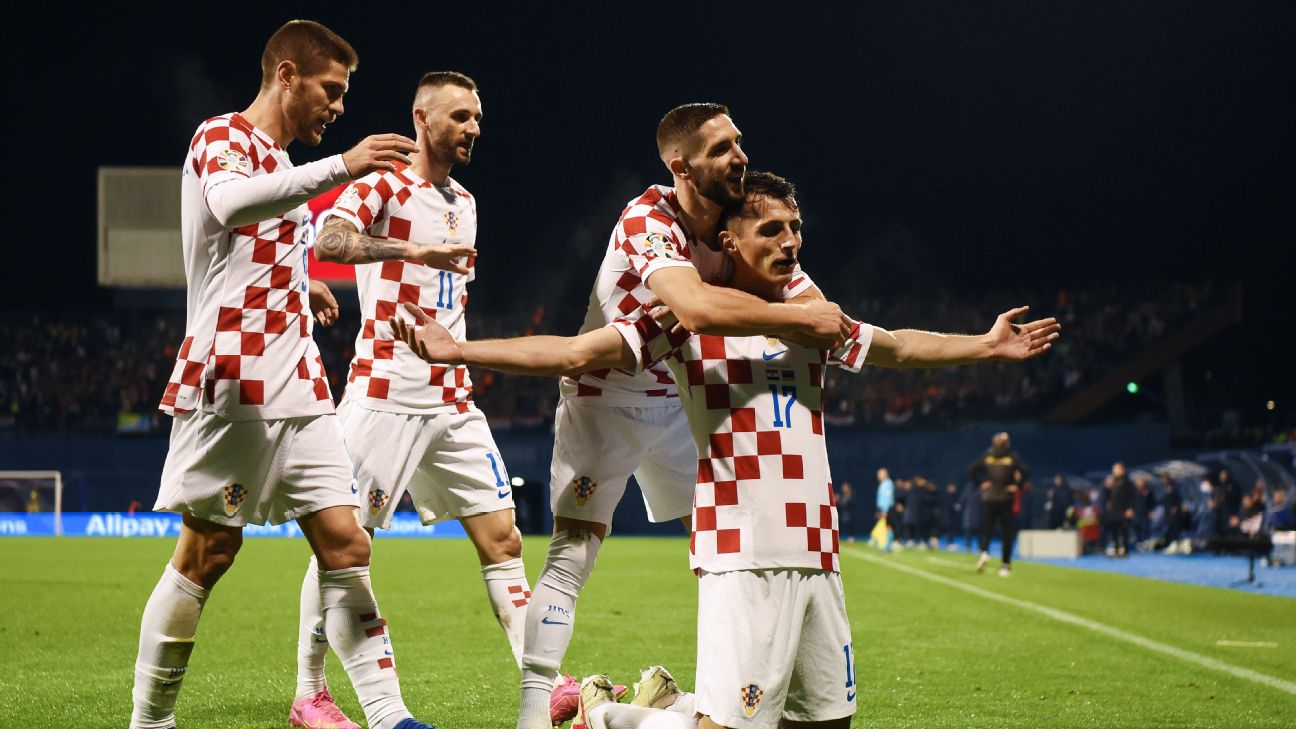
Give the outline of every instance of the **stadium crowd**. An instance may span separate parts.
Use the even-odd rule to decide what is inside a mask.
[[[1127,472],[1123,463],[1116,463],[1101,484],[1078,482],[1058,473],[1038,484],[1027,478],[1013,500],[1012,510],[1016,529],[1073,529],[1079,532],[1086,553],[1101,553],[1119,559],[1134,551],[1190,554],[1207,549],[1213,539],[1249,537],[1296,528],[1296,518],[1288,489],[1259,479],[1249,488],[1235,482],[1228,468],[1212,472],[1195,484],[1173,479],[1169,473]],[[884,468],[875,502],[866,503],[856,497],[851,483],[840,484],[838,499],[843,534],[849,539],[866,535],[884,514],[898,543],[906,547],[976,551],[982,516],[982,500],[977,484],[951,482],[942,487],[921,474],[892,480]]]
[[[1170,286],[1104,287],[1046,295],[1025,293],[977,299],[936,292],[842,301],[845,311],[866,321],[943,331],[973,332],[983,330],[998,312],[1022,301],[1047,302],[1032,314],[1057,316],[1069,332],[1052,355],[1012,367],[996,365],[938,370],[873,370],[865,377],[828,376],[826,420],[835,427],[900,428],[911,426],[945,427],[972,421],[1040,417],[1049,408],[1210,306],[1218,292],[1210,285],[1175,284]],[[182,337],[183,315],[179,310],[138,309],[85,315],[83,311],[47,314],[9,312],[0,317],[0,433],[164,433],[168,425],[155,409]],[[546,427],[551,421],[557,393],[552,381],[474,371],[474,398],[496,428]],[[557,327],[542,306],[505,312],[474,310],[468,333],[475,339],[551,331]],[[345,312],[337,327],[315,329],[335,398],[342,395],[354,346],[355,314]]]

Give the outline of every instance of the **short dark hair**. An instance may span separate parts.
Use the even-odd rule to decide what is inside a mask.
[[[717,116],[730,114],[729,109],[724,105],[716,103],[691,103],[675,107],[664,116],[659,123],[656,134],[656,138],[659,154],[664,157],[669,150],[697,132],[704,123]]]
[[[292,61],[304,77],[324,71],[329,61],[338,61],[351,72],[358,66],[358,56],[355,50],[345,39],[321,24],[310,20],[292,20],[278,29],[267,42],[261,59],[263,87],[273,83],[276,68],[284,60]]]
[[[744,192],[743,199],[727,206],[723,212],[719,224],[724,228],[731,219],[745,217],[748,213],[751,203],[760,198],[767,198],[783,202],[795,210],[800,209],[796,198],[797,192],[795,185],[787,179],[767,171],[749,171],[744,178]]]
[[[471,91],[479,91],[476,82],[470,77],[462,73],[454,71],[429,71],[422,76],[418,84],[416,92],[426,87],[437,87],[447,85],[455,85]]]

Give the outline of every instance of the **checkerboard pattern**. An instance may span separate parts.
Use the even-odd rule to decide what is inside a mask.
[[[405,346],[395,346],[395,335],[387,320],[394,315],[408,318],[401,305],[411,302],[447,329],[456,340],[464,340],[468,282],[475,280],[475,261],[468,276],[433,269],[419,262],[392,260],[357,266],[357,285],[363,318],[348,379],[348,398],[360,398],[372,409],[412,413],[445,410],[468,411],[473,387],[466,367],[429,365]],[[369,236],[428,244],[441,242],[475,244],[477,218],[474,198],[452,179],[448,188],[439,188],[415,176],[408,168],[400,165],[396,171],[373,173],[347,186],[331,209],[321,215],[320,224],[333,216],[347,221]]]
[[[184,241],[190,251],[212,247],[226,255],[223,275],[189,283],[190,287],[208,286],[198,294],[196,310],[190,313],[190,324],[159,408],[174,415],[195,410],[203,398],[216,411],[250,417],[272,410],[276,418],[332,412],[332,401],[319,352],[311,336],[312,324],[308,301],[303,236],[306,207],[301,207],[264,221],[221,231],[213,240]],[[191,142],[188,163],[205,194],[215,184],[267,174],[292,167],[285,151],[236,113],[204,121]],[[194,221],[210,215],[204,199],[186,198],[184,204],[202,208],[188,211]]]
[[[586,320],[601,326],[619,319],[632,320],[642,314],[643,305],[655,296],[644,283],[653,272],[669,266],[693,266],[704,280],[714,282],[726,279],[729,266],[725,256],[701,245],[680,222],[681,209],[674,189],[663,186],[652,186],[626,206],[611,235],[607,252],[598,275]],[[663,364],[655,362],[641,372],[607,369],[588,372],[576,378],[563,378],[561,391],[564,397],[602,397],[610,401],[615,398],[618,404],[660,404],[663,398],[674,399],[679,397],[673,376]],[[784,290],[784,299],[792,299],[812,287],[813,280],[799,270]]]
[[[641,363],[664,361],[675,376],[699,454],[691,540],[692,567],[708,571],[793,567],[838,570],[838,523],[829,470],[823,433],[822,404],[826,352],[762,337],[726,337],[667,332],[649,317],[614,324],[635,350]]]

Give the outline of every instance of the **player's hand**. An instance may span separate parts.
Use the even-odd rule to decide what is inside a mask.
[[[414,322],[409,324],[397,314],[389,317],[388,321],[398,338],[408,346],[422,359],[432,364],[457,364],[462,362],[463,358],[462,350],[447,330],[421,309],[413,304],[407,302],[402,305]]]
[[[853,325],[837,304],[823,300],[813,299],[802,303],[792,304],[801,308],[803,315],[803,333],[817,340],[839,342],[848,336]]]
[[[461,244],[432,244],[417,246],[411,259],[424,263],[434,268],[466,275],[470,272],[468,261],[476,257],[476,249],[472,246]]]
[[[1026,313],[1030,307],[1026,306],[1012,309],[999,315],[995,323],[987,335],[991,348],[991,358],[999,360],[1019,361],[1036,357],[1051,348],[1052,342],[1060,336],[1061,325],[1053,318],[1042,319],[1019,325],[1011,323],[1013,319]]]
[[[317,322],[322,326],[330,327],[337,321],[340,315],[340,309],[337,301],[329,288],[322,281],[310,280],[308,295],[310,308]]]
[[[641,306],[666,333],[676,333],[684,330],[675,316],[673,312],[660,298],[653,296]]]
[[[390,133],[369,136],[343,155],[343,161],[351,178],[355,179],[376,171],[395,171],[395,162],[400,162],[406,165],[412,164],[408,155],[418,151],[414,141],[400,134]]]
[[[986,481],[981,483],[979,487],[981,491],[988,491],[992,486],[991,481]]]

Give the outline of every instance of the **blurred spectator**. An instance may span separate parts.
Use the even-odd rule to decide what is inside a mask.
[[[878,485],[876,495],[876,519],[887,518],[889,522],[891,514],[895,505],[895,486],[886,468],[880,468],[877,472]]]
[[[1051,485],[1045,492],[1043,509],[1046,529],[1060,529],[1066,522],[1067,513],[1073,505],[1074,499],[1074,493],[1068,483],[1065,475],[1059,473],[1055,475]]]
[[[1132,529],[1136,546],[1140,545],[1149,540],[1151,536],[1151,526],[1150,519],[1152,511],[1156,506],[1155,499],[1150,489],[1149,480],[1145,474],[1139,474],[1134,481]]]
[[[959,497],[957,483],[951,482],[940,492],[939,507],[939,536],[946,541],[947,547],[951,550],[955,549],[955,543],[962,526],[962,510],[963,506]]]
[[[850,541],[854,541],[855,529],[854,519],[855,501],[853,486],[848,482],[842,482],[838,488],[836,496],[840,533]]]
[[[1296,527],[1296,522],[1291,505],[1287,504],[1287,492],[1280,488],[1274,491],[1271,504],[1265,512],[1265,528],[1268,532],[1292,530]]]
[[[982,501],[979,486],[969,482],[960,494],[959,500],[961,507],[961,512],[964,550],[972,553],[974,540],[979,539],[982,509]]]
[[[1220,503],[1222,515],[1229,519],[1240,518],[1242,510],[1241,505],[1243,495],[1240,486],[1232,480],[1230,472],[1226,469],[1221,469],[1218,473],[1217,480],[1215,484],[1215,493]]]
[[[1162,510],[1164,525],[1164,540],[1167,545],[1176,545],[1182,537],[1184,531],[1191,526],[1185,518],[1186,514],[1184,507],[1183,498],[1168,471],[1164,471],[1160,474],[1161,484],[1160,505]]]
[[[1124,464],[1117,461],[1112,467],[1111,480],[1111,487],[1106,504],[1107,519],[1111,535],[1111,555],[1122,558],[1127,556],[1130,531],[1135,513],[1134,505],[1135,491],[1127,476]]]

